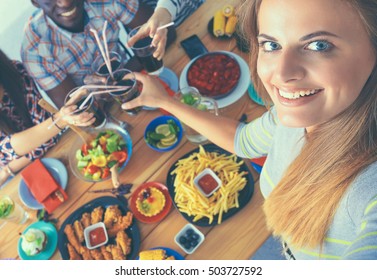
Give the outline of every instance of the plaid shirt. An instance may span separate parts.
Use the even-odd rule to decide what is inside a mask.
[[[38,105],[38,102],[41,96],[36,87],[35,83],[30,78],[21,62],[14,62],[14,65],[21,75],[24,81],[24,87],[26,90],[25,101],[27,105],[33,124],[36,125],[44,121],[50,117],[50,114]],[[0,166],[5,166],[11,161],[21,157],[15,153],[10,141],[12,136],[0,131]],[[11,100],[6,90],[3,98],[0,103],[0,110],[7,114],[19,131],[25,130],[26,127],[21,118],[16,111],[15,105]],[[25,156],[31,161],[42,156],[46,151],[57,143],[58,137],[54,137],[42,145]]]
[[[57,86],[70,75],[77,85],[81,85],[83,79],[87,74],[92,73],[91,66],[94,60],[100,53],[94,36],[90,31],[92,28],[96,30],[101,38],[102,36],[102,30],[105,20],[109,21],[106,32],[106,36],[109,51],[115,51],[120,52],[118,41],[120,28],[117,21],[119,21],[126,25],[132,21],[138,9],[139,5],[137,0],[117,0],[113,1],[105,0],[88,0],[84,2],[85,16],[85,23],[84,31],[80,33],[72,33],[62,29],[55,24],[52,20],[45,16],[42,10],[37,10],[31,17],[26,26],[25,33],[22,44],[21,56],[25,66],[30,74],[42,89],[46,91],[53,89]]]

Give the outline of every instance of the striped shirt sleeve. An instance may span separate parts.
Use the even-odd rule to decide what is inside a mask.
[[[277,120],[276,111],[273,107],[272,110],[265,113],[259,118],[247,124],[241,123],[237,129],[235,137],[235,151],[238,156],[245,158],[256,158],[268,155],[268,153],[272,143],[275,130],[277,126]]]
[[[377,195],[374,198],[370,200],[365,209],[359,227],[359,233],[356,239],[352,243],[344,254],[343,259],[368,260],[377,259]]]

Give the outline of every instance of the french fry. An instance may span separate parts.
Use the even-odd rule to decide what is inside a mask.
[[[214,152],[206,152],[202,146],[199,146],[199,152],[195,153],[187,158],[178,161],[175,169],[170,173],[176,175],[174,183],[175,191],[175,195],[174,199],[180,211],[188,215],[193,217],[193,221],[197,221],[204,218],[208,218],[210,224],[213,222],[216,215],[218,215],[217,220],[218,225],[222,222],[224,213],[235,207],[239,208],[238,194],[246,185],[246,179],[244,176],[248,173],[239,171],[242,161],[237,162],[237,157],[233,155],[228,156]],[[222,182],[222,186],[210,197],[204,197],[196,188],[193,183],[195,176],[208,167],[215,171]]]

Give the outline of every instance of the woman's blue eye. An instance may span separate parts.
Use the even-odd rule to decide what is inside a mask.
[[[281,48],[279,44],[275,42],[269,41],[264,41],[259,44],[260,46],[263,50],[263,51],[267,52],[271,52],[277,50],[279,50]]]
[[[316,41],[309,43],[306,47],[306,49],[310,50],[315,51],[323,52],[331,50],[333,45],[330,43],[326,41],[320,40],[321,41]]]

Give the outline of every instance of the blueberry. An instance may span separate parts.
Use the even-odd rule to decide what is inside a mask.
[[[194,230],[192,229],[188,229],[185,234],[187,237],[191,237],[194,233]]]
[[[197,233],[193,233],[192,237],[191,235],[191,240],[199,240],[199,235]]]
[[[191,240],[190,243],[191,247],[196,247],[198,245],[198,241],[196,240]]]
[[[183,245],[187,243],[187,240],[185,236],[181,236],[179,239],[179,243]]]
[[[188,250],[192,247],[190,243],[191,242],[188,242],[183,245],[186,250]]]

